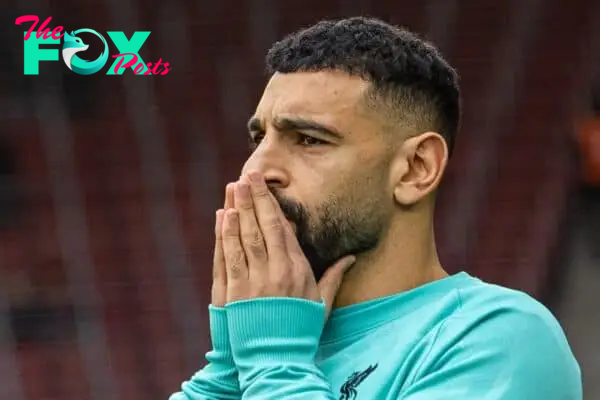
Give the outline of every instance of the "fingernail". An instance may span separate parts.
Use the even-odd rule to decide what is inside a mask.
[[[234,184],[235,183],[229,183],[226,185],[226,189],[225,193],[226,197],[229,195],[233,194]]]
[[[250,193],[250,188],[246,182],[243,182],[236,184],[236,189],[241,198],[246,199],[250,198],[251,194]]]

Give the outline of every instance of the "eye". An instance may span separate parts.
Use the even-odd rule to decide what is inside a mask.
[[[303,146],[313,146],[326,144],[328,143],[324,141],[310,136],[300,134],[299,139],[299,144]]]
[[[264,137],[264,133],[251,133],[248,139],[249,141],[249,147],[251,151],[254,151],[258,146]]]

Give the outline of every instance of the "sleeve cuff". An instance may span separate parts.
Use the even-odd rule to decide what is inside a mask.
[[[226,311],[230,342],[235,362],[240,366],[256,364],[300,364],[313,363],[325,323],[325,305],[311,300],[296,298],[269,297],[234,302],[226,305]]]
[[[219,352],[230,353],[231,351],[229,341],[229,336],[227,318],[226,309],[223,307],[217,307],[209,304],[209,318],[211,342],[214,350]]]

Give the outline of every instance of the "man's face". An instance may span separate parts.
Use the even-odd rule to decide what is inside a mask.
[[[255,149],[243,167],[243,173],[253,170],[261,170],[287,218],[293,225],[300,244],[318,280],[331,265],[344,255],[364,253],[376,247],[389,219],[394,199],[389,189],[388,169],[391,155],[375,118],[362,103],[362,97],[369,84],[359,78],[336,72],[275,74],[269,82],[249,124],[250,135]]]

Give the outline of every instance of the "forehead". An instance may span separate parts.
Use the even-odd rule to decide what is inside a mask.
[[[369,84],[359,77],[354,77],[342,72],[332,71],[315,72],[277,73],[270,79],[265,89],[256,111],[256,116],[261,119],[270,119],[283,114],[289,114],[310,117],[319,117],[335,119],[345,117],[355,116],[360,110],[359,103]]]

